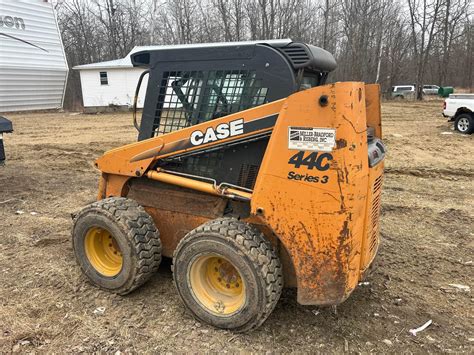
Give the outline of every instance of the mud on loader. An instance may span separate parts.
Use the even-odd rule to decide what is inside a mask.
[[[147,68],[143,74],[149,77],[137,142],[107,152],[94,163],[101,172],[97,201],[84,208],[73,217],[73,246],[79,265],[94,285],[119,294],[127,294],[146,282],[159,266],[162,256],[171,257],[174,283],[184,304],[197,319],[220,328],[245,331],[259,327],[272,312],[284,287],[297,287],[297,302],[304,305],[334,305],[344,301],[365,276],[375,256],[379,242],[379,213],[385,149],[381,139],[379,87],[354,81],[325,85],[328,74],[337,67],[332,55],[318,47],[289,40],[270,41],[157,47],[131,55],[133,66]]]

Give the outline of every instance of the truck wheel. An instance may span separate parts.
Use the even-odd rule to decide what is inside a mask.
[[[112,197],[90,204],[80,211],[74,218],[74,224],[72,232],[73,249],[77,260],[82,270],[94,285],[118,294],[127,294],[146,282],[158,268],[161,260],[161,244],[158,231],[148,213],[133,200],[120,197]]]
[[[455,124],[455,129],[461,133],[466,134],[471,134],[474,130],[474,119],[472,114],[466,113],[462,113],[456,117]]]
[[[175,285],[184,304],[198,320],[219,328],[243,332],[259,327],[268,317],[277,303],[282,291],[283,281],[281,264],[270,243],[264,238],[263,234],[252,226],[234,218],[220,218],[208,222],[189,232],[180,242],[175,250],[172,269]]]

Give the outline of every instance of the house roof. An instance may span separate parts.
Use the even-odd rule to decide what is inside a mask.
[[[291,43],[292,39],[279,39],[275,40],[248,41],[236,42],[203,43],[192,44],[170,45],[144,46],[136,46],[123,58],[114,60],[95,63],[74,66],[73,69],[76,70],[103,69],[126,68],[132,68],[133,66],[131,60],[131,54],[142,51],[161,50],[173,49],[188,48],[217,47],[234,46],[237,44],[245,45],[256,44],[269,44],[275,47],[282,47]]]
[[[140,47],[136,47],[124,58],[114,60],[95,63],[81,65],[75,66],[71,69],[78,70],[100,69],[123,68],[132,68],[133,66],[130,59],[130,54],[132,54],[136,48],[142,48]]]

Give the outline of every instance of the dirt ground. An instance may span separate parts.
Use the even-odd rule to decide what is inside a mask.
[[[400,353],[443,352],[470,353],[474,351],[473,287],[474,231],[473,219],[474,157],[474,136],[465,136],[452,131],[452,126],[441,115],[442,101],[421,103],[383,103],[384,139],[388,147],[382,211],[382,242],[375,270],[365,284],[359,286],[347,301],[337,307],[309,307],[296,304],[295,290],[285,290],[275,311],[261,328],[249,334],[239,334],[218,330],[196,322],[182,305],[173,286],[169,259],[148,284],[124,298],[98,290],[86,281],[75,262],[70,240],[71,213],[95,198],[98,173],[93,167],[93,160],[106,150],[135,140],[136,136],[129,114],[88,115],[64,113],[10,114],[16,132],[5,137],[8,160],[0,172],[0,351],[81,352],[101,351],[114,352],[171,351],[286,351],[335,353],[350,352],[385,352]],[[434,323],[414,337],[408,331],[429,321]],[[99,307],[106,308],[103,314],[93,313]]]

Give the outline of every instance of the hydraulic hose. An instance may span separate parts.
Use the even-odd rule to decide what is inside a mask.
[[[139,78],[135,92],[133,104],[133,124],[137,131],[140,131],[140,128],[138,124],[136,115],[137,111],[137,104],[139,92],[142,82],[143,79],[145,75],[150,73],[150,70],[148,69],[141,73],[141,74]]]

